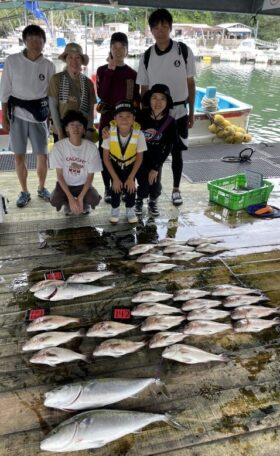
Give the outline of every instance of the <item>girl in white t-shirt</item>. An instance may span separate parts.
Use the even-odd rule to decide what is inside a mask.
[[[50,159],[51,167],[56,169],[57,175],[57,183],[55,188],[51,195],[50,202],[58,211],[64,206],[64,211],[65,215],[76,214],[74,215],[87,214],[90,212],[90,208],[94,208],[98,205],[101,198],[97,191],[92,185],[94,173],[102,170],[102,165],[97,147],[90,141],[84,139],[87,125],[87,120],[81,112],[72,110],[67,112],[62,121],[64,130],[67,137],[55,143]]]

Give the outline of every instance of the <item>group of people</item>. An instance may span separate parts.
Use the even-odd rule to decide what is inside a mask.
[[[112,35],[107,63],[97,69],[96,85],[98,104],[92,80],[83,74],[82,67],[88,64],[89,59],[78,43],[68,43],[59,58],[66,64],[64,70],[56,74],[54,64],[44,57],[42,53],[46,38],[44,30],[36,25],[29,25],[23,31],[24,51],[6,58],[0,89],[3,115],[3,128],[9,132],[9,146],[15,155],[15,168],[22,190],[17,201],[17,207],[25,207],[31,198],[27,185],[28,172],[25,161],[28,139],[31,143],[33,153],[37,155],[38,196],[51,203],[58,211],[63,207],[65,214],[86,214],[99,203],[101,197],[92,184],[95,173],[101,171],[105,189],[104,200],[111,205],[110,223],[117,223],[119,219],[121,199],[125,202],[128,223],[135,223],[143,210],[143,201],[148,198],[148,210],[152,216],[159,216],[157,200],[161,193],[161,167],[170,153],[172,157],[173,187],[171,199],[176,206],[183,202],[180,190],[180,182],[183,166],[182,151],[187,148],[188,129],[192,127],[194,120],[195,80],[196,71],[193,53],[189,47],[170,38],[172,27],[172,16],[167,9],[157,9],[149,16],[149,25],[156,42],[141,56],[138,73],[124,62],[128,52],[128,39],[125,33],[117,32]],[[45,186],[48,164],[48,134],[50,117],[54,134],[55,145],[50,156],[50,166],[56,169],[57,177],[56,187],[50,194]],[[96,110],[100,113],[99,136],[93,124],[94,106],[97,102]],[[95,143],[98,136],[99,140],[98,149]]]

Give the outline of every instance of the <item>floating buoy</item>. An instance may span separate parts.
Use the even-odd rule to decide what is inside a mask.
[[[208,126],[208,130],[219,138],[224,140],[225,143],[230,144],[236,144],[244,142],[246,143],[252,141],[252,135],[248,134],[245,129],[236,125],[232,123],[228,120],[224,118],[221,114],[215,114],[213,118],[212,123]]]

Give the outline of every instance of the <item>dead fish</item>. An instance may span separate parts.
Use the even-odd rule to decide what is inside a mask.
[[[144,316],[159,315],[161,314],[165,315],[177,313],[182,313],[182,311],[178,308],[162,304],[160,303],[149,302],[145,303],[141,303],[130,312],[134,316]]]
[[[196,320],[213,320],[227,318],[225,317],[230,316],[230,312],[228,311],[219,310],[214,308],[210,308],[204,307],[206,308],[197,309],[193,310],[188,313],[187,318],[189,321]]]
[[[177,343],[181,341],[186,337],[183,333],[163,331],[164,332],[159,332],[155,334],[152,338],[149,343],[149,348],[155,348],[164,347]]]
[[[268,316],[274,313],[280,313],[280,308],[273,308],[261,306],[242,306],[244,307],[239,307],[235,309],[231,312],[231,318],[235,320],[246,318],[259,318]]]
[[[181,344],[176,344],[166,348],[163,352],[162,356],[169,359],[184,363],[189,364],[201,363],[211,361],[218,361],[225,362],[229,361],[229,357],[224,354],[216,355],[197,348],[192,346]]]
[[[169,256],[157,254],[149,253],[146,254],[142,255],[136,259],[136,262],[143,263],[164,262],[170,259]]]
[[[235,322],[233,326],[235,332],[259,332],[263,330],[264,329],[269,328],[275,325],[279,325],[280,323],[280,317],[279,319],[278,317],[271,320],[259,319],[242,319]]]
[[[136,255],[143,254],[156,247],[156,244],[137,244],[130,248],[129,253],[130,256]]]
[[[193,247],[186,245],[184,245],[172,244],[164,248],[164,253],[167,254],[173,254],[179,252],[190,252],[194,251],[194,247]]]
[[[209,291],[192,288],[187,288],[189,289],[183,289],[176,292],[173,298],[174,301],[184,301],[200,298],[209,295],[210,293]]]
[[[226,247],[222,247],[208,243],[203,243],[205,244],[200,244],[196,249],[197,252],[212,254],[214,254],[222,252],[228,249],[224,248]]]
[[[151,264],[146,264],[141,270],[142,273],[160,273],[164,271],[172,269],[176,267],[176,265],[168,263],[149,263]]]
[[[204,254],[197,252],[181,252],[179,251],[171,256],[171,259],[174,261],[186,261],[186,262],[190,261],[194,259],[200,258]]]
[[[251,289],[246,287],[237,286],[228,284],[222,284],[224,285],[220,285],[216,286],[212,292],[213,297],[214,296],[223,296],[225,297],[233,295],[256,294],[260,295],[260,290],[255,289]]]
[[[187,244],[191,246],[195,246],[196,247],[202,244],[215,244],[221,242],[221,240],[220,239],[203,237],[194,237],[187,240]]]
[[[55,332],[57,331],[49,332],[45,332],[34,336],[30,339],[23,345],[22,350],[25,351],[40,350],[46,348],[60,345],[66,343],[71,340],[77,337],[84,337],[85,333],[84,329],[81,329],[77,331],[67,332]]]
[[[76,451],[93,448],[99,448],[126,435],[134,433],[151,423],[160,421],[168,423],[180,429],[184,428],[168,415],[139,412],[133,411],[111,410],[91,410],[74,416],[61,423],[51,431],[49,435],[41,442],[40,447],[41,450],[56,452],[67,452]]]
[[[205,336],[210,335],[228,330],[232,328],[231,324],[220,323],[212,321],[200,320],[194,320],[196,321],[192,321],[185,326],[183,331],[186,337],[187,336],[197,335],[200,336]]]
[[[38,291],[34,292],[34,296],[38,298],[38,299],[47,300],[54,294],[55,294],[58,289],[59,288],[55,285],[51,283],[45,287],[39,289]],[[62,286],[64,287],[65,285],[65,281]]]
[[[46,315],[41,317],[37,318],[30,323],[27,328],[27,332],[43,331],[47,331],[59,328],[67,325],[71,323],[75,323],[80,324],[80,318],[60,316],[56,315]]]
[[[57,287],[61,286],[65,284],[65,281],[63,280],[43,280],[34,284],[29,290],[29,291],[34,293],[38,291],[48,287],[51,285]]]
[[[157,316],[151,316],[145,319],[141,326],[141,331],[142,331],[165,330],[178,325],[187,318],[184,316],[169,316],[159,315]]]
[[[117,335],[131,330],[137,328],[138,325],[133,325],[125,323],[122,323],[114,321],[103,321],[95,324],[91,327],[88,330],[86,334],[87,337],[113,337]]]
[[[68,277],[67,282],[68,283],[90,283],[108,276],[113,275],[113,272],[107,271],[98,271],[96,272],[85,272],[77,273]]]
[[[75,298],[94,294],[102,292],[113,288],[113,286],[98,286],[82,284],[65,284],[64,286],[54,289],[52,287],[41,290],[35,293],[35,297],[45,300],[55,301],[75,299]]]
[[[136,303],[147,302],[145,301],[150,302],[165,301],[172,298],[174,294],[165,293],[152,290],[147,290],[139,292],[131,299],[132,302]]]
[[[188,311],[196,309],[199,309],[203,307],[212,308],[220,306],[223,303],[219,300],[215,300],[200,298],[196,299],[193,299],[189,300],[184,303],[183,304],[181,308],[184,311]]]
[[[234,295],[232,296],[228,296],[223,302],[223,306],[226,308],[245,306],[263,301],[267,301],[269,299],[262,295],[261,296],[241,295]]]
[[[70,362],[76,360],[82,360],[88,362],[88,356],[72,351],[72,350],[59,347],[52,347],[46,348],[41,350],[32,356],[30,360],[31,363],[40,364],[45,364],[50,366],[54,366],[66,362]]]
[[[45,393],[45,398],[44,405],[48,407],[64,410],[79,410],[97,408],[118,402],[129,397],[134,397],[141,391],[153,384],[160,385],[161,383],[159,379],[153,378],[138,378],[134,379],[112,378],[103,378],[99,379],[95,379],[80,383],[69,384],[61,386]]]
[[[173,238],[165,238],[160,240],[159,239],[158,245],[161,247],[165,247],[173,245],[184,245],[186,244],[186,240],[180,240]]]
[[[93,352],[93,356],[97,357],[98,356],[105,356],[118,357],[122,356],[126,354],[132,353],[142,348],[146,343],[141,341],[137,342],[132,341],[123,339],[108,339],[97,346]]]

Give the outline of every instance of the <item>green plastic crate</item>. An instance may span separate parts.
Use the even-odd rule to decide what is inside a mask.
[[[252,205],[262,203],[266,203],[274,185],[269,181],[263,179],[263,185],[262,187],[238,193],[233,189],[238,189],[243,190],[246,186],[246,178],[245,174],[239,174],[215,180],[209,181],[208,184],[209,197],[210,201],[214,202],[222,206],[232,210],[240,210]]]

